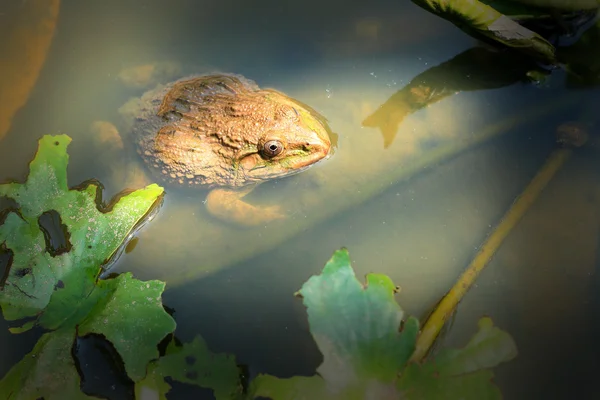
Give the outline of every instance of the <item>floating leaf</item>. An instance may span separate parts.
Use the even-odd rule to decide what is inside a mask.
[[[32,351],[18,364],[10,370],[0,383],[0,393],[3,399],[18,400],[44,399],[49,400],[61,400],[98,399],[86,395],[80,391],[80,378],[75,366],[71,353],[76,334],[75,329],[65,329],[45,334],[40,338]]]
[[[489,399],[503,399],[500,391],[491,381],[493,374],[489,369],[514,358],[517,354],[516,346],[510,335],[494,326],[490,318],[482,318],[479,322],[479,330],[463,349],[443,349],[434,359],[423,364],[411,363],[402,374],[398,384],[398,389],[406,399],[423,399],[436,398],[472,400]]]
[[[490,318],[480,320],[480,329],[465,348],[458,350],[443,350],[437,357],[422,364],[406,364],[415,347],[419,324],[415,318],[407,318],[400,332],[403,311],[394,299],[395,287],[387,275],[367,274],[367,283],[364,287],[357,279],[351,267],[348,252],[343,249],[336,252],[318,276],[311,277],[299,291],[307,308],[310,330],[324,358],[316,376],[281,379],[268,375],[259,375],[251,383],[249,391],[251,399],[260,396],[278,400],[327,399],[331,400],[394,399],[498,399],[501,391],[490,381],[494,374],[489,369],[516,356],[516,347],[508,334],[493,326]]]
[[[66,149],[71,140],[67,135],[42,137],[35,159],[30,163],[30,172],[26,182],[0,185],[0,195],[15,199],[19,209],[9,211],[0,229],[0,241],[3,251],[13,257],[0,294],[0,304],[6,319],[12,320],[33,316],[38,318],[12,330],[16,334],[38,325],[50,331],[39,340],[31,354],[14,366],[0,382],[0,393],[24,400],[74,398],[89,398],[78,389],[80,380],[71,351],[77,335],[100,334],[110,341],[123,359],[127,373],[134,381],[145,377],[148,363],[159,356],[157,344],[175,329],[175,322],[164,310],[161,298],[165,283],[157,281],[142,282],[134,279],[129,273],[105,280],[98,279],[102,266],[117,255],[125,241],[162,199],[163,189],[155,184],[118,198],[109,209],[100,210],[98,203],[100,184],[91,183],[79,189],[68,189],[66,175],[68,159]],[[45,226],[48,218],[56,226]]]
[[[240,382],[240,371],[233,356],[225,354],[215,354],[210,351],[202,338],[197,336],[192,342],[177,346],[173,341],[169,345],[165,355],[151,364],[151,370],[146,379],[136,384],[136,393],[153,391],[158,394],[160,399],[165,399],[166,393],[170,390],[170,386],[163,379],[169,377],[176,381],[212,389],[216,400],[228,400],[241,398],[242,388]]]
[[[413,351],[418,330],[418,322],[412,318],[408,320],[402,333],[399,330],[404,313],[394,298],[396,288],[388,276],[377,274],[367,274],[367,283],[365,287],[357,280],[350,263],[348,251],[343,249],[336,252],[326,265],[321,275],[311,277],[303,286],[299,293],[302,297],[307,310],[311,333],[324,357],[324,361],[317,371],[335,389],[342,388],[361,380],[375,380],[383,382],[390,382],[394,380],[398,371],[404,366]]]
[[[0,195],[14,199],[19,205],[19,212],[10,212],[0,230],[0,242],[13,252],[12,264],[0,296],[0,305],[6,319],[13,320],[42,314],[39,324],[48,329],[55,329],[77,312],[79,307],[90,305],[83,301],[92,291],[101,266],[115,254],[140,222],[162,199],[163,189],[154,184],[120,198],[109,211],[100,212],[96,200],[101,187],[96,183],[90,183],[82,189],[68,189],[66,174],[68,159],[66,149],[71,140],[67,135],[51,136],[47,135],[40,140],[37,155],[30,164],[30,171],[26,183],[11,183],[0,185]],[[40,228],[39,217],[51,210],[57,212],[64,227],[64,235],[70,246],[68,251],[54,255],[47,237]]]
[[[146,377],[140,381],[136,382],[135,387],[135,399],[167,400],[166,394],[170,391],[171,387],[164,379],[164,378],[158,370],[158,365],[153,362],[148,367],[148,371]]]
[[[146,374],[146,368],[148,363],[159,356],[157,344],[164,339],[167,335],[175,330],[176,324],[170,315],[164,310],[161,297],[165,284],[159,281],[150,281],[144,282],[134,279],[130,273],[125,273],[113,279],[99,281],[96,290],[101,293],[96,298],[100,299],[89,315],[79,326],[78,333],[82,336],[93,333],[102,335],[111,342],[123,359],[128,376],[135,381],[141,380]]]
[[[259,396],[275,400],[310,400],[315,399],[332,400],[337,399],[342,400],[345,393],[332,394],[328,389],[325,380],[318,376],[304,377],[306,376],[296,376],[289,378],[278,378],[274,376],[261,374],[252,380],[250,387],[251,399]],[[347,400],[362,400],[363,393],[356,391],[353,396],[350,392]]]
[[[321,274],[310,278],[299,291],[307,308],[310,330],[324,358],[323,362],[317,370],[320,376],[282,380],[266,376],[259,377],[254,384],[255,395],[271,397],[275,399],[318,398],[362,398],[368,392],[384,393],[393,390],[393,383],[413,352],[419,327],[416,319],[408,318],[401,333],[400,328],[404,313],[394,298],[396,288],[388,276],[377,274],[367,274],[367,283],[364,287],[357,279],[351,266],[347,250],[343,249],[336,252],[325,266]],[[325,384],[317,381],[324,380]]]

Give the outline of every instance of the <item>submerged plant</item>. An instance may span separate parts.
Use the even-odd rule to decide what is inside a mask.
[[[279,400],[304,399],[441,399],[501,399],[501,393],[491,380],[493,373],[490,368],[516,357],[516,347],[510,335],[493,326],[489,317],[479,320],[479,330],[463,349],[444,349],[434,358],[421,363],[409,362],[419,331],[419,321],[412,316],[403,321],[404,313],[394,298],[397,289],[388,276],[380,274],[368,274],[364,287],[356,278],[346,249],[342,249],[335,252],[320,275],[311,277],[298,293],[302,298],[307,309],[310,331],[323,356],[323,362],[314,376],[282,379],[268,375],[260,375],[251,383],[251,394]]]

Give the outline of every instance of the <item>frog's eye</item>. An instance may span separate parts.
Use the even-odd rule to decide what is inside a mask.
[[[280,154],[283,150],[283,144],[280,142],[275,140],[271,140],[266,142],[263,146],[263,154],[267,157],[271,158],[276,156]]]

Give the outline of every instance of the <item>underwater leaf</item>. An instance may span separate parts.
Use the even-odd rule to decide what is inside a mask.
[[[346,248],[335,252],[324,268],[321,274],[310,278],[299,291],[307,310],[311,333],[324,357],[324,361],[317,371],[325,380],[337,390],[360,381],[375,380],[381,382],[390,382],[394,380],[414,350],[419,323],[413,318],[409,318],[400,333],[403,311],[393,297],[397,289],[387,276],[378,274],[368,274],[366,287],[357,280],[350,263],[349,255]]]
[[[436,367],[440,369],[444,375],[456,375],[470,373],[481,369],[492,368],[503,362],[509,361],[517,356],[517,350],[516,345],[509,334],[494,326],[490,318],[486,317],[480,319],[478,323],[479,330],[463,349],[444,349],[435,357],[436,363]]]
[[[411,363],[402,374],[397,386],[399,390],[406,399],[423,399],[436,398],[473,400],[488,399],[502,399],[501,391],[492,383],[493,372],[489,369],[514,358],[517,354],[516,346],[509,334],[494,326],[490,318],[482,318],[479,322],[479,330],[463,349],[443,349],[433,360],[427,360],[424,364]]]
[[[148,213],[161,202],[164,190],[155,184],[121,197],[110,210],[99,211],[96,200],[101,190],[99,184],[92,182],[79,189],[68,189],[66,171],[68,160],[67,147],[71,140],[67,135],[52,136],[47,135],[40,139],[36,156],[30,164],[30,171],[26,183],[9,183],[0,185],[0,194],[18,202],[18,212],[10,212],[0,230],[0,240],[14,255],[11,267],[0,293],[0,303],[5,319],[12,320],[43,314],[39,321],[40,325],[48,329],[56,329],[75,314],[87,313],[77,308],[90,306],[89,302],[84,301],[95,287],[95,281],[101,266],[111,259]],[[66,245],[59,249],[53,248],[53,235],[41,229],[40,217],[47,212],[56,212],[60,219],[60,225],[53,234],[61,236]]]
[[[78,326],[78,332],[81,337],[93,333],[102,335],[111,342],[122,358],[128,375],[132,380],[137,381],[143,378],[146,374],[146,368],[148,363],[159,356],[157,346],[167,335],[175,330],[176,325],[174,320],[163,308],[161,296],[165,286],[165,282],[155,281],[141,281],[134,279],[130,273],[124,273],[112,279],[98,281],[96,290],[99,294],[94,296],[98,301],[96,306],[85,320]]]
[[[242,388],[240,381],[240,371],[233,356],[226,354],[215,354],[210,351],[202,338],[197,335],[192,342],[177,345],[174,341],[170,342],[165,355],[158,360],[152,363],[151,371],[146,379],[136,384],[136,392],[147,391],[151,390],[163,396],[168,392],[169,386],[164,382],[164,378],[169,377],[176,381],[195,385],[200,387],[212,389],[216,400],[227,400],[241,398]]]
[[[14,400],[36,400],[42,398],[46,400],[61,400],[98,399],[86,395],[80,391],[80,377],[74,363],[71,351],[75,340],[75,329],[63,329],[44,334],[38,341],[32,351],[10,370],[0,382],[0,398]]]

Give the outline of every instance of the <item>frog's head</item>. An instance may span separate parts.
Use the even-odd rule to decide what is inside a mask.
[[[295,174],[304,170],[327,158],[331,153],[332,147],[332,138],[335,142],[335,137],[324,118],[314,110],[299,102],[274,91],[270,91],[272,97],[278,101],[280,105],[277,109],[277,114],[273,119],[273,123],[265,125],[265,130],[260,133],[255,148],[241,153],[238,162],[237,178],[249,183],[260,182]]]

